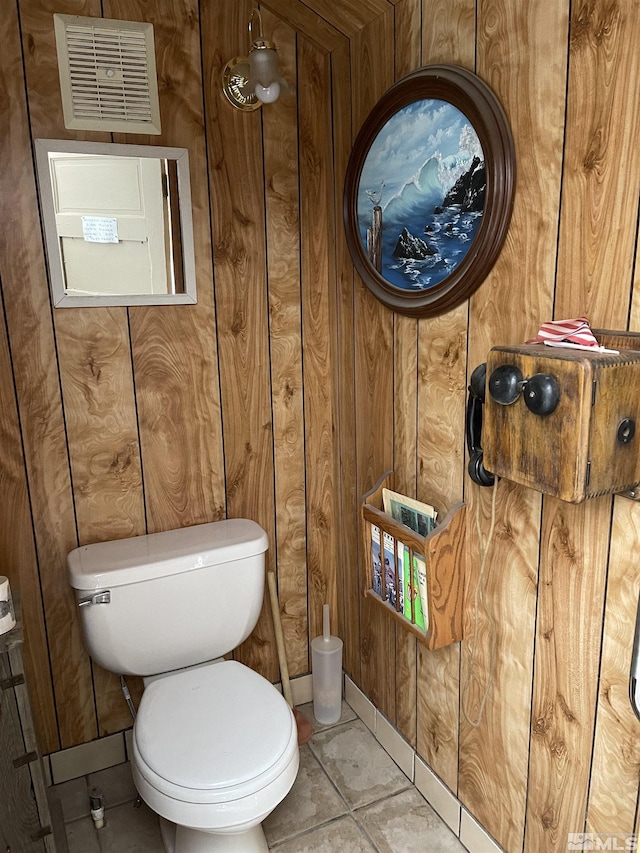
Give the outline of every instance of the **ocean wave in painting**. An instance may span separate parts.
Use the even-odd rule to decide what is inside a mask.
[[[481,224],[486,183],[483,153],[477,135],[461,112],[448,103],[430,100],[414,103],[395,114],[380,132],[367,155],[361,175],[358,196],[358,222],[363,244],[373,262],[378,257],[378,268],[384,279],[398,288],[409,290],[430,288],[447,278],[463,260]],[[377,238],[378,252],[374,255],[369,247]]]

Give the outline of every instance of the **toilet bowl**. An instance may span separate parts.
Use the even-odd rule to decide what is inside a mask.
[[[133,780],[142,798],[160,817],[164,843],[169,853],[267,853],[268,849],[261,823],[289,792],[296,778],[299,762],[296,722],[290,707],[271,683],[249,667],[224,657],[250,636],[263,605],[267,536],[259,525],[247,519],[234,519],[122,540],[83,546],[69,553],[67,563],[78,606],[85,642],[92,658],[104,668],[120,674],[135,674],[145,677],[145,687],[134,724],[132,764]]]
[[[299,758],[296,723],[291,710],[281,695],[269,682],[247,667],[235,661],[221,661],[154,680],[145,688],[134,726],[132,766],[134,781],[141,796],[154,811],[170,822],[191,830],[188,834],[179,830],[178,840],[189,835],[192,847],[179,846],[180,853],[241,850],[250,853],[267,850],[260,824],[282,800],[292,786],[297,774]]]

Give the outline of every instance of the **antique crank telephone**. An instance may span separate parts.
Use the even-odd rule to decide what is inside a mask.
[[[603,494],[632,493],[640,483],[640,436],[636,436],[636,427],[640,420],[640,350],[598,351],[552,348],[536,344],[492,348],[485,364],[479,365],[471,375],[466,414],[466,437],[469,454],[469,476],[481,486],[492,486],[495,477],[504,478],[573,503]]]
[[[471,375],[467,401],[465,428],[466,441],[469,455],[468,469],[469,475],[474,482],[481,486],[492,486],[495,481],[494,475],[485,469],[483,462],[482,433],[482,422],[483,416],[482,411],[485,400],[486,386],[486,363],[482,363],[475,368]]]
[[[466,437],[469,454],[469,476],[480,486],[492,486],[496,478],[504,478],[572,503],[605,494],[621,494],[636,500],[640,499],[640,438],[636,428],[640,420],[640,334],[600,331],[597,337],[604,345],[618,350],[595,351],[554,348],[533,344],[492,348],[485,364],[479,365],[471,375],[466,414]],[[629,679],[629,696],[633,710],[640,721],[640,602],[639,598]]]
[[[522,394],[528,410],[536,415],[543,416],[551,414],[559,403],[559,389],[557,381],[554,376],[544,373],[538,373],[525,380],[518,366],[510,364],[503,364],[495,369],[490,376],[488,386],[489,393],[493,401],[502,406],[509,406],[515,403]],[[472,480],[482,486],[492,486],[496,477],[484,467],[484,453],[482,447],[482,408],[485,401],[487,364],[483,363],[473,371],[470,382],[466,418],[466,435],[469,454],[469,474]]]

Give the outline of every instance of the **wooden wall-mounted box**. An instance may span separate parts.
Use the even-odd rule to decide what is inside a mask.
[[[461,641],[463,637],[463,616],[465,569],[466,506],[463,502],[453,505],[429,534],[423,537],[383,512],[383,488],[393,488],[393,471],[385,473],[375,486],[363,496],[361,504],[361,520],[363,555],[363,594],[378,604],[406,630],[414,634],[430,651]],[[395,543],[401,542],[409,549],[412,556],[417,555],[424,561],[427,605],[426,629],[422,630],[400,612],[398,600],[395,608],[390,601],[376,593],[374,586],[371,541],[371,525],[378,528],[382,535],[388,533]]]
[[[493,347],[487,359],[487,382],[483,429],[484,468],[499,476],[574,504],[599,495],[632,491],[640,482],[640,352],[622,348],[618,354],[533,345]],[[549,414],[536,414],[526,405],[527,379],[538,374],[552,376],[557,384],[558,398],[556,408]],[[510,404],[499,404],[492,393],[492,377],[497,376],[495,371],[508,365],[517,368],[526,383],[521,394]]]

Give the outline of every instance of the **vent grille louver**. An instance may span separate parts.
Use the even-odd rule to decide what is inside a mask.
[[[153,134],[160,133],[160,123],[152,24],[120,21],[55,14],[54,18],[65,126],[71,129],[107,130]]]

